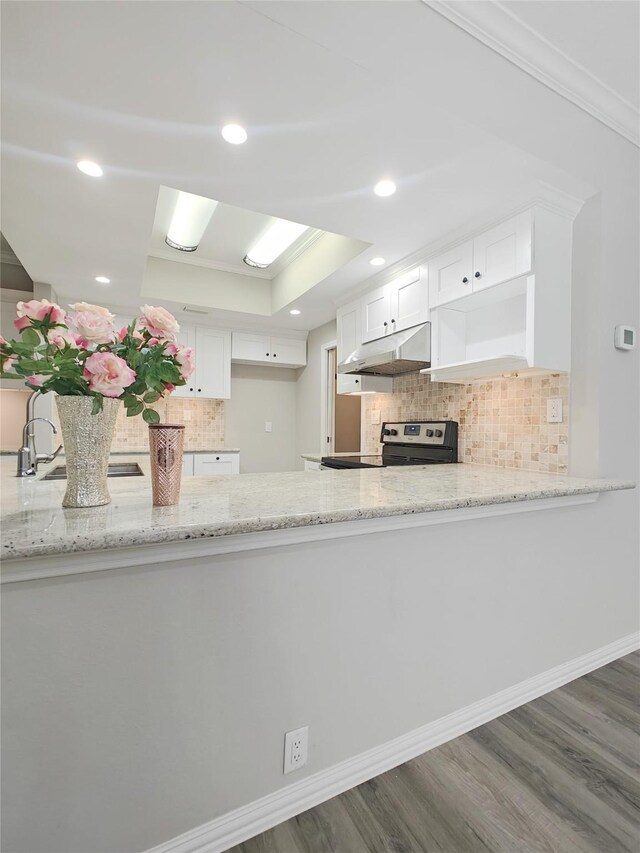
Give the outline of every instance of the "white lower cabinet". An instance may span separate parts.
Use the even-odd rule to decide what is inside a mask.
[[[239,452],[229,452],[221,451],[217,453],[188,453],[184,455],[183,464],[183,475],[194,475],[198,476],[224,474],[239,474],[240,462],[240,456]]]
[[[313,471],[315,472],[323,470],[321,463],[317,461],[309,460],[304,460],[304,471]]]

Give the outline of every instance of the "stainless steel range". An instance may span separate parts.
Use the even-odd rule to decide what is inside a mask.
[[[457,462],[458,436],[458,423],[449,420],[429,421],[384,422],[382,426],[381,435],[382,451],[381,455],[364,455],[323,457],[321,463],[324,468],[338,469],[384,467],[406,465],[425,465]]]

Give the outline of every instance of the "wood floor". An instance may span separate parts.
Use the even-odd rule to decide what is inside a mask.
[[[294,818],[228,851],[232,853],[471,853],[636,853],[640,850],[640,715],[639,711],[640,655],[640,651],[606,666]]]

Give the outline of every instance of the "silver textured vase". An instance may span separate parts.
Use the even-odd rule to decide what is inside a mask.
[[[121,401],[113,398],[104,398],[102,412],[92,416],[93,398],[85,396],[57,396],[56,401],[62,432],[67,471],[67,486],[62,507],[92,507],[108,504],[111,499],[107,484],[108,463],[116,420]]]

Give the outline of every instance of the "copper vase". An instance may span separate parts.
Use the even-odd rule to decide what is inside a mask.
[[[149,427],[149,436],[153,506],[164,506],[177,504],[179,500],[183,462],[184,436],[184,425],[152,424]]]

